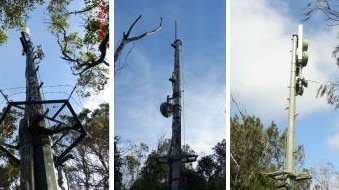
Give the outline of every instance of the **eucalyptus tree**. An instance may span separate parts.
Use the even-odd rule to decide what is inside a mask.
[[[284,166],[285,149],[285,145],[286,134],[278,129],[277,125],[273,122],[269,125],[265,127],[260,120],[254,116],[242,115],[241,119],[237,115],[231,117],[231,121],[230,158],[230,174],[231,178],[230,184],[231,188],[238,189],[260,189],[265,190],[274,189],[278,189],[276,181],[267,176],[266,173],[278,171],[282,171]],[[295,158],[298,168],[302,168],[304,156],[304,150],[302,145],[296,146],[296,156]],[[309,181],[305,181],[296,184],[297,189],[305,189],[309,186]]]
[[[102,103],[104,104],[100,104],[98,108],[92,111],[85,109],[79,114],[79,119],[84,123],[84,127],[88,133],[87,137],[76,146],[72,152],[73,156],[73,160],[71,160],[65,163],[64,169],[68,185],[73,188],[78,189],[79,186],[83,189],[109,189],[109,119],[109,107],[107,103]]]

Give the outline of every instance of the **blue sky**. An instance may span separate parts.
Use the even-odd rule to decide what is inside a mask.
[[[171,84],[168,80],[173,72],[174,50],[170,45],[174,42],[174,24],[177,20],[178,28],[178,36],[183,42],[182,55],[184,90],[182,137],[182,143],[186,142],[199,154],[209,154],[213,152],[212,148],[225,137],[226,126],[225,107],[225,8],[225,2],[221,1],[216,2],[198,1],[193,2],[185,1],[164,1],[148,0],[146,1],[136,1],[132,3],[125,1],[115,1],[114,8],[114,45],[118,44],[123,32],[127,30],[131,23],[141,14],[143,15],[132,35],[137,35],[158,26],[160,17],[163,17],[163,25],[160,31],[137,42],[126,46],[125,53],[121,58],[122,62],[126,59],[127,66],[115,77],[114,102],[114,133],[122,137],[123,144],[144,142],[149,145],[151,150],[156,148],[156,143],[161,136],[171,138],[171,118],[165,118],[160,114],[159,105],[166,100],[166,96],[172,94]],[[133,48],[127,59],[125,57],[127,51]]]
[[[306,168],[314,167],[329,160],[338,168],[339,164],[339,126],[338,111],[329,106],[323,98],[316,98],[317,90],[321,83],[338,80],[339,69],[331,53],[335,46],[339,42],[337,37],[338,27],[329,27],[325,25],[320,14],[316,14],[311,20],[303,22],[303,16],[308,0],[296,1],[278,1],[260,0],[256,1],[244,0],[242,1],[232,1],[230,17],[231,23],[230,47],[231,51],[230,58],[230,90],[232,94],[248,114],[257,116],[268,125],[273,120],[282,130],[286,128],[288,112],[284,109],[288,106],[288,90],[290,73],[292,34],[298,34],[298,24],[304,24],[304,38],[309,39],[309,58],[308,65],[303,70],[303,74],[309,82],[309,86],[304,91],[304,96],[297,96],[296,110],[297,114],[296,121],[296,144],[303,144],[306,152],[305,163]],[[233,115],[237,113],[233,104],[231,110]]]

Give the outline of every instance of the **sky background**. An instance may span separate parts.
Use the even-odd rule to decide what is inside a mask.
[[[183,42],[182,53],[183,77],[183,86],[184,90],[183,97],[182,142],[190,145],[194,151],[200,155],[213,153],[212,148],[226,136],[225,95],[225,43],[225,2],[221,1],[208,2],[201,0],[197,1],[193,4],[187,1],[167,1],[148,0],[133,2],[133,7],[129,1],[115,1],[114,8],[114,40],[115,48],[120,41],[123,34],[141,13],[142,17],[135,27],[131,35],[137,35],[157,27],[162,16],[163,18],[163,25],[160,31],[139,41],[127,45],[123,54],[120,58],[121,63],[127,62],[127,66],[115,77],[114,102],[114,133],[121,136],[122,143],[127,144],[145,142],[154,151],[160,137],[170,138],[172,131],[171,126],[172,118],[164,118],[159,111],[160,104],[165,101],[167,95],[172,95],[172,88],[169,79],[173,71],[174,63],[174,48],[170,47],[174,40],[174,24],[177,20],[178,32],[178,37]],[[130,49],[131,53],[126,58],[126,54]]]
[[[298,34],[298,24],[304,24],[304,38],[309,39],[309,59],[308,64],[303,70],[303,75],[308,81],[308,87],[304,89],[304,96],[297,96],[296,101],[296,143],[304,145],[305,151],[305,168],[311,168],[328,161],[333,162],[337,169],[339,165],[339,111],[327,104],[324,98],[316,98],[317,90],[322,83],[338,80],[339,68],[331,54],[334,48],[339,42],[337,37],[338,27],[330,27],[325,24],[320,14],[316,14],[309,21],[303,22],[308,0],[294,1],[288,1],[278,0],[274,1],[264,0],[244,0],[240,1],[232,1],[230,9],[231,32],[230,37],[230,90],[232,95],[240,105],[250,115],[255,115],[268,126],[273,120],[282,130],[286,129],[288,113],[285,109],[288,105],[290,68],[291,64],[292,34]],[[237,114],[235,106],[231,103],[231,115]]]

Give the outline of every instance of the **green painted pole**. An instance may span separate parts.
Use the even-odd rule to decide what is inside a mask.
[[[309,173],[304,171],[300,172],[295,171],[295,129],[296,96],[298,95],[302,96],[304,87],[307,87],[307,81],[302,76],[302,68],[306,66],[308,59],[308,55],[307,51],[308,45],[307,40],[303,40],[303,27],[300,23],[298,31],[298,35],[292,35],[292,47],[291,70],[290,78],[289,95],[289,103],[288,122],[286,134],[286,145],[285,162],[285,166],[284,171],[279,171],[264,173],[267,175],[277,180],[278,182],[277,187],[283,187],[288,190],[294,189],[294,181],[307,180],[311,179]]]
[[[294,143],[295,137],[295,106],[296,94],[295,96],[296,88],[296,57],[297,47],[298,37],[297,35],[293,35],[292,42],[292,52],[291,69],[290,82],[289,103],[288,125],[287,132],[286,156],[285,167],[287,172],[291,174],[295,172],[294,163],[294,149],[295,141]],[[287,178],[286,183],[289,187],[293,187],[293,179],[291,179],[291,175],[290,174]]]

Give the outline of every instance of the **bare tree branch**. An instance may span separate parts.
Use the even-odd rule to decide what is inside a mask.
[[[120,72],[123,68],[127,67],[129,63],[128,60],[129,55],[130,55],[134,48],[134,44],[133,47],[129,48],[128,52],[125,55],[123,60],[121,59],[115,63],[115,71],[114,71],[115,73],[113,74],[117,75],[121,73]]]
[[[99,50],[101,53],[98,59],[96,60],[90,61],[92,60],[85,61],[78,64],[78,67],[83,69],[79,72],[75,74],[81,74],[88,70],[89,69],[98,65],[102,63],[106,65],[107,66],[109,66],[109,63],[105,61],[107,46],[109,39],[109,34],[107,33],[105,37],[102,42],[101,42],[99,46]],[[79,62],[76,60],[72,60],[77,62]]]
[[[98,3],[95,3],[91,6],[89,6],[81,10],[69,11],[66,13],[66,16],[73,14],[75,15],[85,13],[97,7],[98,5]]]
[[[339,11],[336,10],[339,8],[339,1],[337,0],[312,0],[307,6],[304,20],[309,20],[315,13],[320,12],[325,18],[324,17],[325,23],[329,26],[334,26],[339,25]],[[318,91],[316,97],[325,97],[328,104],[333,105],[337,110],[339,107],[339,96],[337,93],[339,89],[339,83],[337,82],[329,82],[322,84],[318,89]],[[336,58],[336,63],[339,67],[339,58],[337,55],[339,51],[339,46],[336,46],[334,50],[332,52],[333,57]]]
[[[231,94],[231,101],[233,102],[237,109],[239,113],[242,117],[243,118],[244,118],[246,114],[246,110],[245,110],[242,108],[241,107],[239,102],[237,102],[233,96],[233,94]]]
[[[134,27],[141,18],[142,16],[141,14],[132,24],[129,28],[126,34],[124,31],[122,39],[119,45],[115,51],[114,56],[114,64],[117,61],[125,45],[131,42],[139,40],[149,35],[153,34],[157,32],[161,29],[162,25],[162,17],[160,17],[160,21],[159,26],[154,29],[150,31],[148,31],[140,35],[134,37],[130,37],[130,34]],[[116,68],[114,68],[115,71]],[[115,65],[113,66],[115,67]]]
[[[339,7],[339,2],[338,0],[332,1],[334,0],[313,0],[312,2],[308,3],[306,10],[307,10],[304,15],[305,17],[304,21],[309,20],[312,16],[314,14],[318,12],[322,13],[324,15],[325,19],[325,23],[329,26],[335,26],[339,25],[339,11],[335,10]],[[337,58],[337,65],[339,65],[339,57],[338,59],[337,54],[339,51],[339,46],[337,46],[332,52],[333,57]]]
[[[338,25],[339,17],[339,12],[332,8],[337,8],[338,6],[338,1],[324,0],[313,0],[312,2],[308,3],[306,10],[307,10],[305,14],[304,13],[305,19],[303,20],[309,20],[314,13],[318,12],[322,13],[325,17],[326,24],[330,25],[331,26]]]
[[[240,167],[236,160],[235,159],[232,154],[232,151],[231,154],[230,154],[232,159],[238,168]]]

